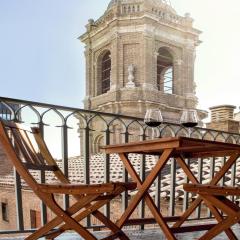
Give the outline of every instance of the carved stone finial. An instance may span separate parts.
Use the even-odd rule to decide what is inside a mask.
[[[134,88],[136,87],[134,82],[135,78],[134,75],[134,71],[135,69],[133,64],[132,64],[128,66],[128,83],[126,84],[126,88]]]
[[[89,18],[88,23],[92,25],[93,23],[94,25],[94,19],[90,19]]]
[[[87,31],[91,31],[93,27],[96,27],[94,19],[90,19],[89,18],[88,23],[86,26]]]

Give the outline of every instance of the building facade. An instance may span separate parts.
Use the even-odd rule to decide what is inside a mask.
[[[193,27],[193,20],[188,13],[183,17],[178,15],[171,5],[162,0],[112,0],[104,14],[97,20],[90,19],[86,27],[86,31],[79,39],[85,44],[86,70],[86,97],[84,103],[85,108],[88,109],[127,115],[141,117],[143,117],[147,108],[160,108],[165,121],[178,122],[180,118],[181,111],[185,108],[196,108],[197,104],[196,89],[196,85],[194,81],[194,65],[196,54],[196,47],[200,44],[199,35],[201,32]],[[206,118],[206,112],[198,111],[199,117],[201,119]]]

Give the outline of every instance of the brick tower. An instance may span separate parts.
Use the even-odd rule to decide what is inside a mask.
[[[193,20],[188,13],[183,17],[178,15],[174,9],[166,1],[160,0],[112,0],[104,14],[97,20],[90,19],[86,27],[86,32],[79,38],[85,44],[86,70],[86,97],[84,103],[86,109],[143,117],[147,108],[153,107],[161,109],[165,120],[174,121],[178,122],[183,108],[196,108],[197,100],[195,88],[194,75],[195,49],[200,44],[199,37],[200,31],[192,27]],[[206,116],[205,112],[199,110],[199,116],[201,120]]]

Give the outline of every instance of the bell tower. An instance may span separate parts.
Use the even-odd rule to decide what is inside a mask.
[[[79,38],[85,45],[86,69],[86,97],[84,101],[84,107],[88,109],[119,114],[123,114],[133,116],[143,117],[147,108],[160,108],[165,120],[178,121],[183,108],[196,108],[197,104],[196,90],[196,85],[194,81],[194,65],[196,54],[196,47],[200,44],[199,35],[201,32],[193,27],[193,20],[188,13],[183,17],[178,15],[169,2],[165,0],[112,0],[104,14],[97,20],[90,19],[86,27],[86,32]],[[198,110],[200,119],[205,118],[206,112]]]

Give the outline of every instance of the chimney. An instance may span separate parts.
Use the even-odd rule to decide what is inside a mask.
[[[231,105],[221,105],[219,106],[212,107],[210,108],[211,112],[211,122],[216,122],[224,120],[233,120],[234,118],[234,111],[236,108],[235,106]]]
[[[236,108],[235,106],[231,105],[218,105],[220,106],[215,106],[210,108],[211,114],[211,122],[209,123],[207,123],[207,128],[223,131],[235,133],[239,133],[239,122],[235,120],[234,119],[234,111]]]

